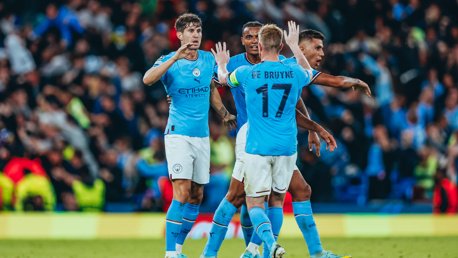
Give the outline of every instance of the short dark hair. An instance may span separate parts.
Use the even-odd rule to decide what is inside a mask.
[[[185,29],[191,24],[196,26],[197,27],[202,27],[202,22],[200,18],[197,15],[189,13],[186,13],[178,17],[175,23],[175,28],[177,31],[178,32],[184,32]]]
[[[300,43],[305,40],[310,40],[315,39],[313,38],[319,39],[324,41],[325,40],[325,36],[320,32],[312,29],[307,29],[300,32],[299,37],[299,42],[297,43]]]
[[[245,23],[242,28],[242,34],[245,29],[246,28],[261,27],[263,26],[263,24],[257,21],[250,21],[246,23]]]

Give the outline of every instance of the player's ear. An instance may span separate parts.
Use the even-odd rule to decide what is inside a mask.
[[[258,44],[259,51],[260,53],[263,49],[263,47],[260,41]]]
[[[281,51],[283,47],[283,43],[281,43],[279,53]]]
[[[244,45],[243,36],[241,38],[242,45]]]
[[[177,31],[177,33],[176,34],[178,39],[182,40],[182,32]]]

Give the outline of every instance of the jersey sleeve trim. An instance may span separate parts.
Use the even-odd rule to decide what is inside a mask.
[[[317,73],[311,77],[309,84],[306,86],[313,84],[314,80],[321,74],[321,72],[317,71]]]

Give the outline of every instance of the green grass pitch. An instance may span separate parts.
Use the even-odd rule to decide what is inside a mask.
[[[88,257],[107,258],[164,258],[164,240],[131,240],[0,240],[0,257],[15,258],[84,258]],[[409,238],[323,238],[322,243],[324,248],[338,254],[350,254],[356,258],[444,258],[458,258],[458,237],[417,237]],[[306,245],[303,239],[279,239],[279,243],[286,248],[286,258],[309,258]],[[223,244],[218,258],[238,258],[244,249],[244,240],[226,240]],[[199,258],[206,241],[207,240],[187,240],[183,250],[189,258]]]

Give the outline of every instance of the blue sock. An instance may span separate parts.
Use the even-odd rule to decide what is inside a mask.
[[[180,233],[177,238],[177,244],[182,245],[183,245],[184,242],[188,234],[191,230],[197,218],[199,213],[199,209],[200,205],[196,205],[188,203],[186,203],[183,212],[182,226],[181,227]]]
[[[262,208],[258,207],[255,207],[250,209],[249,214],[250,212],[250,217],[251,219],[256,232],[258,235],[267,246],[270,250],[274,244],[276,242],[272,232],[272,227],[269,220],[268,216],[267,216]]]
[[[237,210],[237,208],[231,204],[228,200],[224,198],[217,209],[213,218],[212,228],[211,229],[209,238],[206,245],[203,253],[205,257],[217,256],[217,254],[228,230],[228,226],[232,218]]]
[[[254,229],[251,221],[250,216],[247,209],[246,205],[242,205],[241,211],[240,218],[241,225],[244,236],[244,239],[245,241],[247,247],[252,237]]]
[[[310,255],[314,255],[323,251],[320,240],[319,234],[314,220],[310,201],[303,202],[293,202],[293,210],[295,217],[297,223],[303,235],[308,247]]]
[[[176,239],[180,232],[182,224],[183,211],[185,206],[185,204],[173,199],[171,204],[166,215],[166,251],[176,251]]]
[[[283,222],[283,208],[281,207],[269,207],[267,213],[268,217],[271,222],[272,227],[272,231],[274,235],[275,241],[277,241]],[[268,247],[264,246],[264,250],[263,255],[264,258],[268,258],[269,256],[269,250],[265,249]]]
[[[250,242],[255,244],[259,246],[262,244],[262,240],[261,239],[257,234],[256,232],[253,232]],[[268,206],[268,202],[265,202],[265,210],[264,210],[267,215]]]

